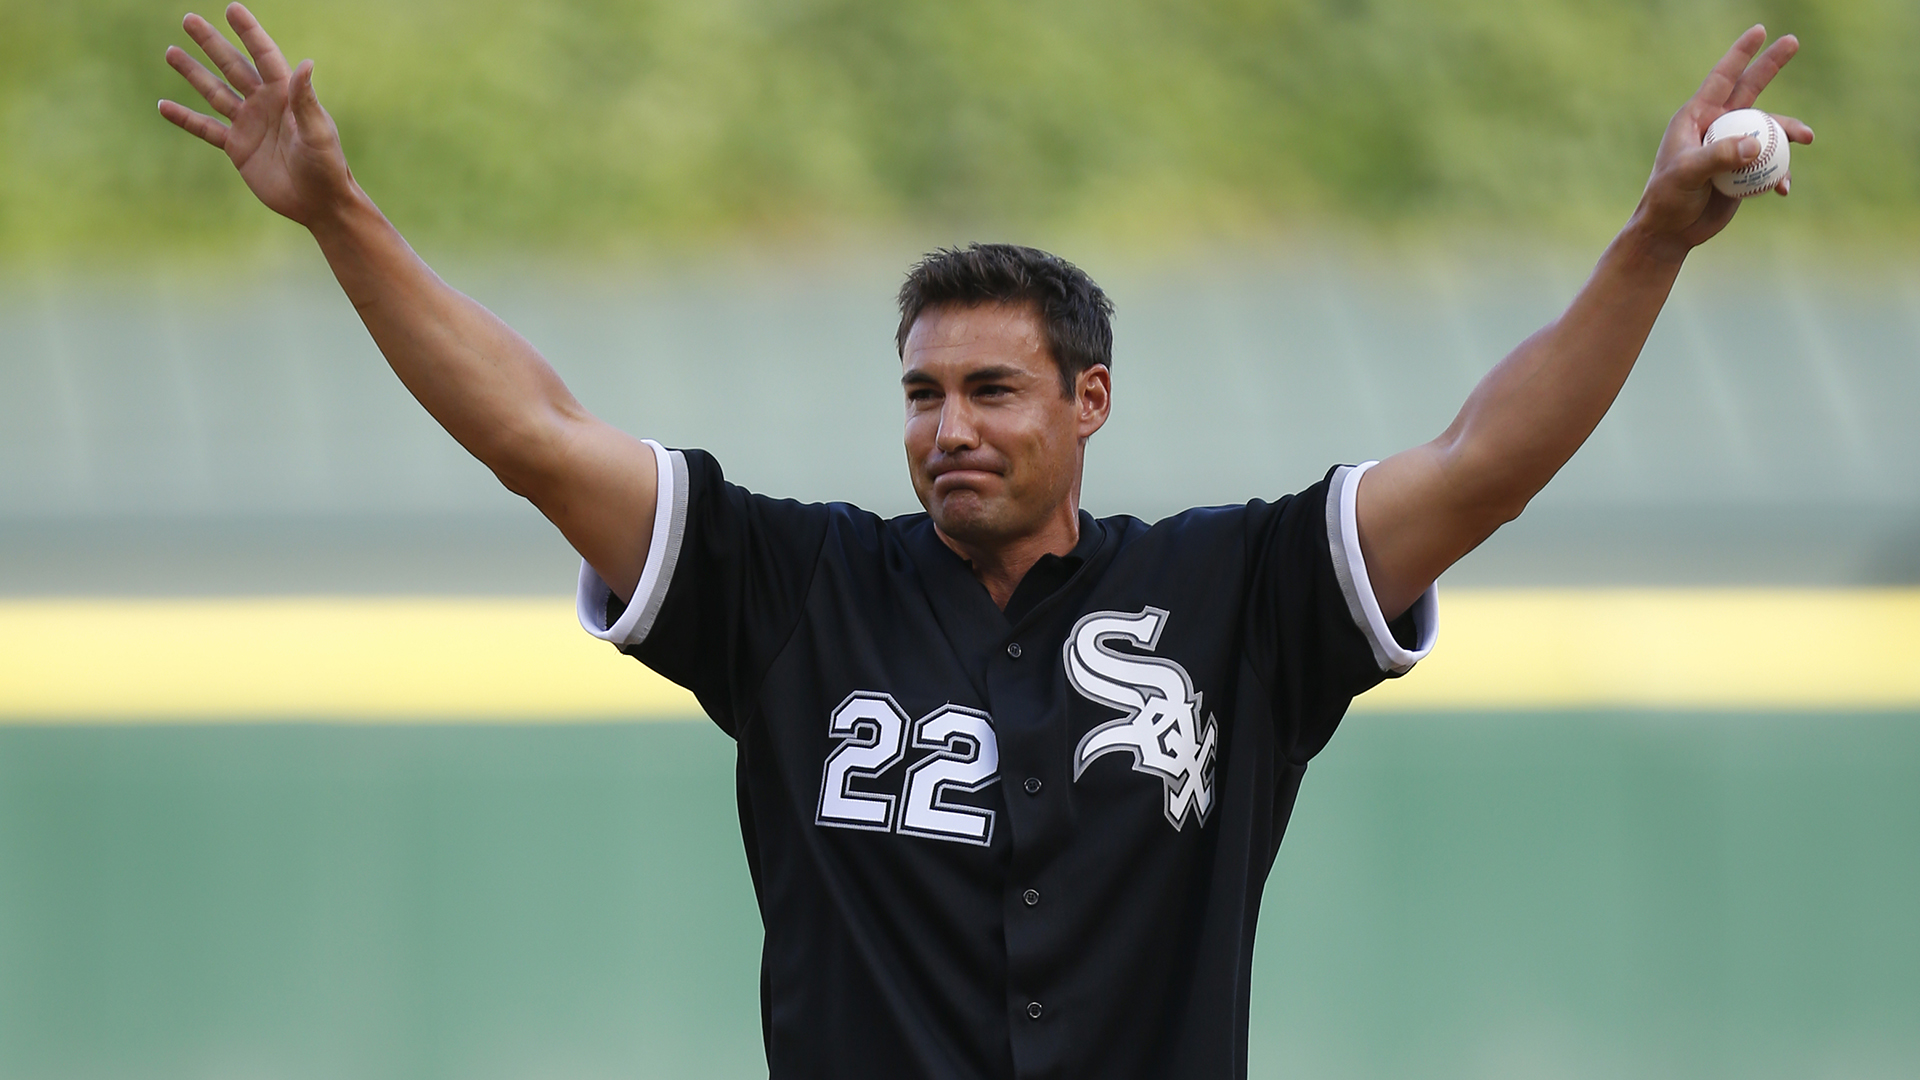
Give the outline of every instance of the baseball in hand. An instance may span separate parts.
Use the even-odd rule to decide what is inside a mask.
[[[1752,137],[1760,144],[1760,150],[1756,158],[1744,168],[1720,173],[1711,179],[1719,191],[1729,196],[1742,198],[1773,189],[1787,176],[1790,156],[1789,142],[1783,128],[1774,117],[1758,109],[1747,108],[1728,112],[1713,122],[1704,136],[1703,145],[1709,145],[1722,140]]]

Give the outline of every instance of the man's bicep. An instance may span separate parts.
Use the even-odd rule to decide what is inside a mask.
[[[559,440],[553,474],[539,491],[526,494],[622,601],[630,601],[646,565],[658,514],[661,470],[670,467],[665,454],[657,453],[654,446],[593,417],[572,421]]]
[[[619,597],[591,561],[582,565],[576,597],[576,610],[583,629],[674,682],[693,691],[709,715],[729,733],[765,667],[787,639],[804,606],[834,508],[766,498],[729,483],[714,458],[699,450],[670,450],[648,440],[657,468],[655,509],[642,570],[629,597]]]
[[[1444,571],[1488,537],[1499,523],[1468,505],[1449,477],[1443,447],[1437,442],[1414,447],[1379,462],[1358,478],[1355,502],[1357,529],[1374,596],[1389,621],[1406,612]]]
[[[1354,511],[1359,482],[1380,464],[1368,462],[1332,468],[1324,480],[1271,507],[1255,503],[1252,576],[1247,593],[1249,657],[1272,696],[1283,751],[1291,762],[1306,762],[1325,744],[1353,698],[1386,679],[1408,671],[1432,649],[1437,633],[1437,608],[1431,591],[1400,620],[1385,618],[1374,598],[1367,557],[1360,550]]]

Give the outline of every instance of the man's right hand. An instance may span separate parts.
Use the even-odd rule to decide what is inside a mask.
[[[313,62],[308,59],[293,69],[254,16],[239,2],[226,8],[226,17],[253,60],[233,46],[210,22],[195,13],[186,16],[182,26],[220,71],[218,76],[177,46],[168,47],[166,59],[228,124],[167,99],[158,104],[163,117],[225,152],[248,187],[268,208],[307,227],[352,196],[353,183],[333,121],[318,102],[311,81]]]
[[[658,492],[656,455],[645,444],[586,412],[534,347],[480,305],[438,279],[354,182],[342,153],[335,125],[312,92],[310,60],[293,69],[247,8],[233,2],[226,13],[253,63],[199,15],[186,16],[184,27],[226,78],[218,77],[178,48],[169,48],[167,59],[229,124],[163,100],[159,109],[168,120],[226,153],[247,185],[267,207],[309,228],[360,318],[397,375],[432,416],[510,489],[538,506],[619,596],[630,599],[649,552]]]

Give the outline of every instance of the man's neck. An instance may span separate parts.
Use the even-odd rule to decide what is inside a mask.
[[[1070,500],[1038,530],[1004,543],[979,546],[955,539],[935,526],[936,533],[945,544],[968,563],[975,576],[987,590],[996,606],[1004,610],[1021,581],[1040,558],[1049,554],[1063,556],[1072,552],[1079,542],[1079,526],[1077,506]]]

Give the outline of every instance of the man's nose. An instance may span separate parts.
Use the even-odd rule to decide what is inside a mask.
[[[936,449],[944,454],[951,454],[974,448],[978,445],[977,431],[970,409],[962,396],[949,396],[942,404],[939,426],[936,436]]]

